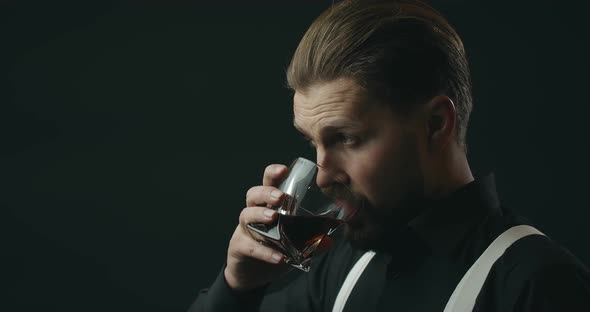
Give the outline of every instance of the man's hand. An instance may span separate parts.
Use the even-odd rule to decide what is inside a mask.
[[[227,258],[227,265],[224,272],[224,277],[231,288],[237,290],[245,290],[263,286],[291,268],[283,262],[284,255],[279,252],[260,243],[253,239],[247,228],[247,224],[254,223],[273,224],[278,217],[276,211],[264,207],[280,205],[283,193],[275,187],[283,180],[289,169],[283,165],[270,165],[264,171],[263,186],[255,186],[248,190],[246,197],[246,207],[242,211],[239,218],[239,223],[234,232],[229,244]]]

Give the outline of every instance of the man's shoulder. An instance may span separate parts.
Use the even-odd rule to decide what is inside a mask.
[[[590,294],[590,272],[586,266],[564,246],[547,235],[531,235],[520,239],[506,249],[503,255],[495,262],[477,301],[491,307],[497,306],[499,310],[531,310],[523,308],[544,302],[544,295],[564,293],[563,298],[569,298],[574,301]],[[516,216],[503,216],[496,224],[496,228],[506,230],[513,226],[524,224],[534,226],[524,218]],[[543,228],[537,228],[542,232]]]
[[[512,271],[518,270],[533,273],[537,271],[555,267],[570,266],[578,267],[582,269],[588,270],[584,264],[564,246],[549,235],[529,235],[518,240],[507,249],[502,257],[498,260],[497,265],[502,266],[506,269]],[[527,219],[517,214],[510,213],[505,215],[495,222],[496,236],[514,226],[521,225],[529,225],[544,233],[544,229],[534,224]]]
[[[547,236],[541,235],[532,235],[520,239],[507,249],[504,255],[501,259],[503,265],[508,266],[510,270],[523,270],[532,273],[546,269],[558,267],[579,267],[577,268],[588,270],[584,264],[566,248],[558,242]]]
[[[559,306],[567,310],[570,305],[573,307],[578,304],[588,307],[588,300],[590,293],[590,269],[561,244],[547,236],[541,235],[532,235],[523,238],[513,244],[498,261],[494,266],[489,282],[496,286],[496,294],[502,294],[505,304],[517,310],[527,307],[532,311],[537,306]]]
[[[529,235],[518,240],[508,247],[503,255],[495,264],[496,269],[501,269],[507,273],[513,274],[519,272],[528,275],[544,269],[565,266],[572,266],[587,270],[583,263],[577,258],[564,246],[557,241],[551,238],[550,235]],[[511,210],[505,209],[503,215],[490,219],[487,227],[488,235],[492,235],[488,238],[489,242],[512,227],[520,225],[529,225],[544,233],[544,229],[533,223],[529,220]]]

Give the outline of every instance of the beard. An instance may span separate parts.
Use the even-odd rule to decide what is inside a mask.
[[[424,176],[419,164],[417,148],[411,137],[407,136],[401,142],[398,156],[383,170],[375,178],[381,186],[378,188],[382,194],[377,194],[377,199],[372,201],[367,197],[355,192],[355,196],[361,198],[362,205],[346,224],[344,228],[344,235],[354,247],[364,250],[386,250],[391,243],[391,239],[405,227],[409,221],[421,211],[421,204],[425,200],[424,187]]]

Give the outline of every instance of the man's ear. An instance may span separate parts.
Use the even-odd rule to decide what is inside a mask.
[[[440,150],[447,146],[454,138],[455,134],[456,118],[456,111],[454,103],[449,97],[440,95],[433,98],[425,105],[424,110],[425,114],[428,139],[429,146],[435,150]]]

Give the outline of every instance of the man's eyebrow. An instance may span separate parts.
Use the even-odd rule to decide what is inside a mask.
[[[320,135],[324,135],[338,132],[343,131],[352,131],[360,129],[361,125],[348,121],[335,121],[321,128]],[[303,129],[293,120],[293,125],[304,137],[310,138],[310,135]]]
[[[355,123],[349,122],[344,122],[338,122],[327,125],[326,126],[322,128],[321,132],[324,133],[332,133],[344,131],[352,131],[357,130],[361,128],[361,126]]]

